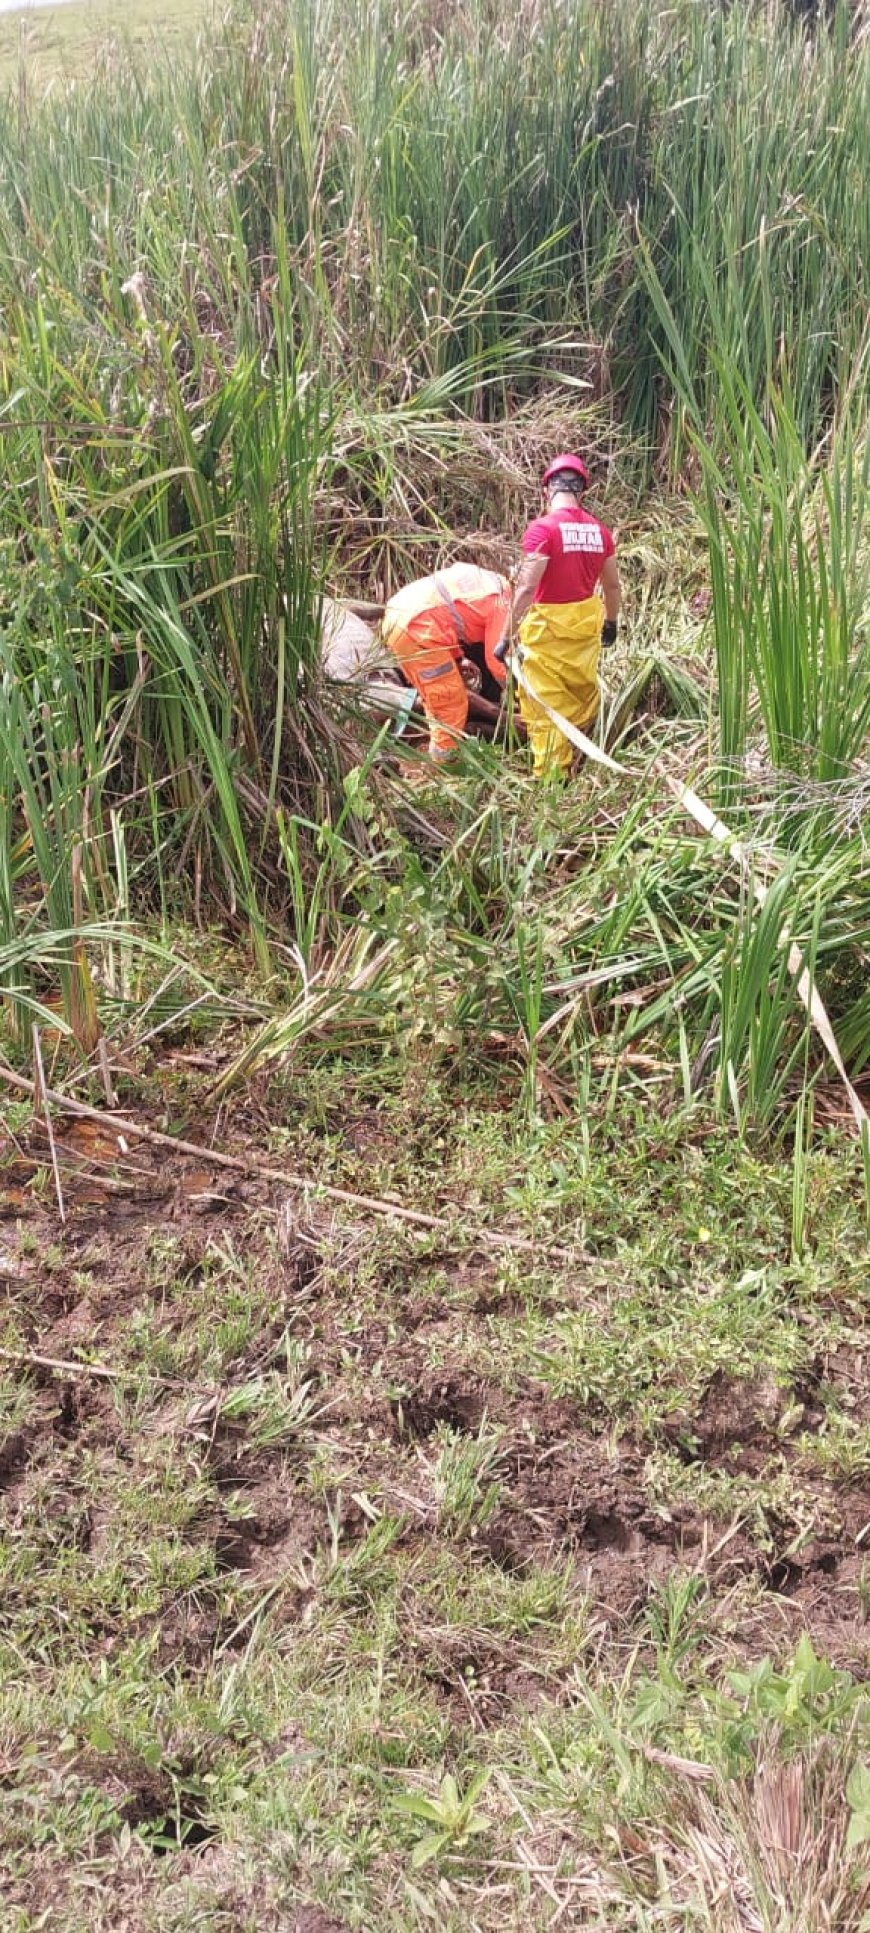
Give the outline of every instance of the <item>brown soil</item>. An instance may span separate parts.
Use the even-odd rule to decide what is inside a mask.
[[[368,1224],[347,1230],[345,1268],[335,1266],[335,1244],[346,1239],[329,1216],[313,1224],[273,1189],[141,1146],[126,1164],[94,1138],[69,1131],[64,1181],[68,1221],[60,1239],[54,1211],[21,1188],[26,1159],[16,1156],[16,1187],[23,1193],[30,1252],[18,1256],[8,1235],[4,1244],[25,1347],[48,1357],[119,1361],[133,1314],[150,1309],[167,1339],[183,1334],[214,1233],[226,1231],[268,1276],[270,1311],[251,1358],[233,1366],[236,1381],[257,1370],[290,1323],[311,1350],[310,1378],[324,1407],[315,1433],[320,1446],[350,1460],[354,1477],[345,1486],[341,1538],[364,1536],[371,1522],[352,1495],[364,1491],[403,1522],[405,1543],[438,1534],[431,1470],[444,1430],[476,1434],[485,1422],[499,1431],[497,1512],[472,1540],[477,1560],[517,1574],[538,1563],[569,1563],[601,1629],[617,1635],[637,1616],[655,1585],[676,1567],[696,1569],[716,1597],[751,1578],[775,1598],[763,1642],[808,1628],[820,1649],[864,1672],[869,1662],[862,1603],[864,1554],[870,1543],[870,1486],[812,1482],[818,1494],[818,1530],[798,1544],[788,1524],[766,1549],[743,1527],[710,1521],[689,1501],[669,1509],[652,1501],[644,1465],[651,1445],[601,1436],[574,1402],[554,1400],[532,1380],[509,1392],[468,1369],[468,1359],[491,1314],[509,1307],[488,1257],[425,1256],[450,1274],[451,1297],[419,1293],[414,1251],[385,1262],[383,1288],[401,1299],[401,1321],[373,1319],[361,1333],[354,1374],[348,1373],[344,1337],[356,1259],[365,1255]],[[169,1377],[164,1404],[150,1413],[147,1429],[181,1440],[207,1440],[205,1455],[222,1502],[195,1525],[195,1535],[213,1547],[216,1571],[303,1593],[304,1564],[326,1540],[326,1520],[287,1451],[251,1453],[243,1434],[198,1418],[191,1394]],[[76,1508],[74,1466],[85,1448],[98,1460],[119,1455],[117,1406],[111,1383],[33,1365],[27,1371],[35,1393],[32,1415],[0,1441],[0,1485],[7,1522],[25,1521],[34,1481],[55,1470],[70,1537],[98,1551],[108,1524],[99,1494]],[[739,1381],[718,1373],[694,1411],[668,1417],[663,1430],[685,1464],[755,1477],[798,1456],[780,1427],[787,1406],[810,1431],[822,1414],[815,1387],[788,1393],[769,1380]],[[173,1615],[161,1631],[160,1654],[195,1668],[215,1639],[215,1621],[202,1603],[196,1612]],[[503,1694],[524,1697],[535,1680],[523,1659],[463,1661]],[[864,1402],[863,1359],[852,1353],[819,1366],[819,1381],[840,1383],[848,1406]],[[148,1249],[156,1234],[176,1242],[174,1291],[157,1285]],[[749,1649],[763,1640],[750,1621],[743,1635]],[[272,1227],[279,1239],[264,1246],[263,1230]]]
[[[446,1558],[471,1595],[551,1568],[571,1577],[583,1642],[622,1661],[630,1648],[652,1642],[644,1612],[675,1570],[695,1572],[709,1595],[704,1617],[725,1658],[788,1653],[805,1630],[821,1655],[870,1679],[867,1571],[870,1558],[870,1481],[836,1482],[809,1468],[798,1439],[820,1427],[828,1393],[859,1420],[870,1414],[863,1352],[842,1346],[793,1389],[716,1373],[694,1407],[665,1418],[657,1445],[626,1432],[609,1436],[581,1406],[515,1374],[507,1387],[479,1366],[492,1363],[491,1320],[523,1305],[484,1250],[463,1256],[398,1237],[379,1252],[377,1287],[360,1288],[374,1225],[349,1211],[305,1210],[297,1197],[141,1146],[129,1162],[94,1137],[71,1135],[64,1158],[65,1227],[29,1187],[26,1150],[16,1156],[0,1259],[17,1344],[25,1355],[134,1368],[133,1324],[167,1350],[162,1384],[149,1357],[148,1397],[132,1428],[122,1421],[124,1383],[31,1361],[18,1367],[29,1391],[25,1418],[0,1431],[0,1527],[97,1567],[111,1548],[119,1493],[135,1484],[138,1459],[184,1460],[201,1479],[204,1502],[180,1533],[204,1560],[201,1583],[132,1623],[117,1606],[82,1612],[78,1629],[97,1666],[135,1638],[153,1646],[154,1669],[197,1683],[215,1662],[243,1654],[250,1638],[249,1606],[266,1600],[277,1643],[309,1628],[333,1553],[352,1554],[382,1513],[396,1521],[406,1581],[395,1616],[403,1660],[456,1735],[487,1731],[569,1695],[575,1660],[534,1627],[520,1634],[451,1621],[426,1590]],[[230,1855],[198,1810],[203,1764],[162,1769],[129,1752],[84,1749],[67,1762],[68,1772],[100,1794],[133,1834],[116,1924],[142,1933],[141,1906],[168,1851],[178,1882],[213,1887],[231,1920],[247,1925]],[[229,1240],[258,1296],[255,1332],[221,1379],[176,1371],[172,1352],[221,1313],[208,1284],[216,1245]],[[296,1442],[254,1446],[245,1423],[221,1415],[220,1395],[280,1365],[285,1332],[306,1352],[304,1373],[317,1414]],[[492,1433],[497,1502],[486,1522],[458,1533],[439,1520],[438,1461],[447,1436]],[[800,1518],[710,1517],[692,1495],[693,1471],[763,1487],[786,1469],[803,1501]],[[263,1892],[257,1919],[263,1933],[349,1933],[302,1891],[298,1906]],[[666,1444],[682,1464],[681,1502],[661,1503],[650,1482],[649,1456]],[[16,1895],[35,1913],[55,1911],[63,1884],[48,1877]],[[353,1137],[377,1151],[385,1132],[382,1120],[356,1122]],[[280,1747],[308,1748],[291,1715]],[[589,1285],[565,1283],[564,1305]]]
[[[266,1584],[291,1573],[300,1560],[315,1548],[321,1534],[321,1520],[285,1472],[276,1471],[242,1490],[243,1516],[224,1515],[213,1530],[216,1563],[219,1570],[237,1570]]]
[[[291,1924],[291,1933],[347,1933],[346,1927],[334,1918],[315,1906],[300,1908],[293,1918]]]

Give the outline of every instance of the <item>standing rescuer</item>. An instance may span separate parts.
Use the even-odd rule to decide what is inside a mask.
[[[621,605],[621,590],[613,536],[607,527],[581,506],[589,475],[582,459],[573,453],[558,455],[543,474],[546,510],[527,527],[522,540],[524,559],[515,587],[512,613],[523,650],[523,669],[533,690],[543,701],[582,731],[595,719],[599,702],[598,665],[601,644],[614,644]],[[571,743],[521,687],[519,699],[521,714],[527,725],[536,775],[569,769],[573,754]]]
[[[464,732],[469,714],[469,693],[479,690],[480,662],[474,663],[467,655],[469,648],[483,647],[478,655],[499,685],[505,686],[506,669],[495,653],[509,622],[511,604],[509,584],[499,574],[468,563],[458,563],[407,585],[387,602],[382,625],[383,639],[420,695],[429,723],[431,756],[440,762],[451,756]],[[499,706],[473,694],[470,700],[477,717],[498,719]]]

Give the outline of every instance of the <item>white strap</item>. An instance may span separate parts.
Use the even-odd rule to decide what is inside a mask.
[[[861,1136],[870,1123],[870,1117],[848,1076],[829,1017],[798,946],[784,927],[781,940],[789,945],[788,962],[789,970],[796,982],[798,995],[844,1086],[852,1114]],[[766,902],[770,888],[758,879],[748,850],[696,793],[673,777],[657,761],[652,768],[680,805],[702,830],[724,847],[740,866],[759,904]],[[513,675],[520,686],[575,748],[609,770],[629,776],[629,768],[613,759],[575,726],[538,696],[523,670],[521,652],[515,647],[508,661]]]
[[[436,574],[433,581],[438,594],[449,609],[451,613],[456,630],[459,644],[464,649],[468,642],[466,628],[460,612],[451,594],[440,575]]]

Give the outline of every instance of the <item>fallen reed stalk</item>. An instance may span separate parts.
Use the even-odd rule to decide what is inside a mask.
[[[424,1230],[442,1231],[454,1239],[458,1230],[456,1217],[435,1216],[381,1197],[364,1195],[275,1168],[251,1156],[237,1156],[155,1130],[145,1124],[98,1109],[55,1090],[46,1088],[43,1097],[57,1109],[103,1126],[123,1142],[128,1136],[199,1160],[206,1164],[221,1167],[300,1191],[313,1190],[330,1200],[373,1214],[392,1217]],[[548,1254],[564,1260],[571,1259],[571,1252],[562,1246],[488,1228],[473,1230],[473,1243],[480,1248],[497,1247],[532,1254]],[[40,1099],[38,1084],[0,1064],[0,1081],[20,1092]]]

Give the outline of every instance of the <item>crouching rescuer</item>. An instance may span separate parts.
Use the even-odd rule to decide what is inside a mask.
[[[382,625],[382,637],[421,698],[429,724],[431,757],[441,762],[449,757],[464,733],[471,703],[476,717],[495,723],[500,706],[478,695],[485,672],[503,689],[506,677],[505,666],[495,655],[510,618],[510,590],[506,578],[469,563],[458,563],[403,587],[387,604]]]
[[[589,475],[581,457],[567,452],[555,458],[543,475],[546,510],[527,527],[522,540],[524,558],[514,589],[513,623],[519,630],[524,672],[536,696],[580,730],[585,730],[596,717],[599,703],[598,667],[601,644],[615,643],[622,593],[611,530],[581,506]],[[535,775],[569,769],[574,753],[570,742],[521,686],[519,704],[532,746]]]

